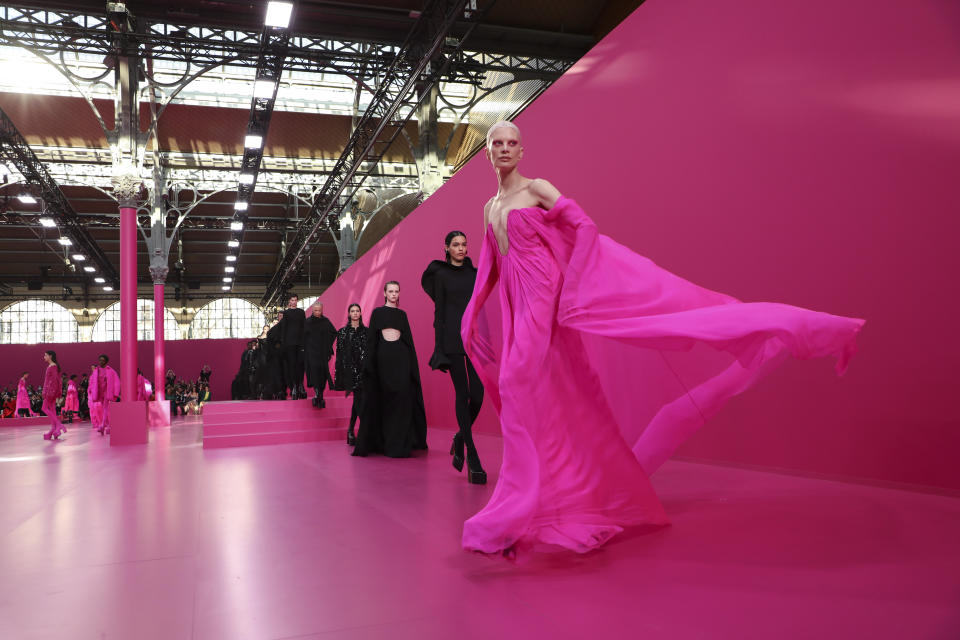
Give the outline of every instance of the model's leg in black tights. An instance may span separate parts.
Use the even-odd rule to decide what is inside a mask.
[[[482,470],[478,453],[472,435],[472,425],[480,411],[483,398],[483,387],[475,370],[467,357],[462,355],[452,357],[451,365],[449,370],[456,394],[456,415],[459,428],[459,434],[467,450],[467,460],[469,468],[475,471]]]

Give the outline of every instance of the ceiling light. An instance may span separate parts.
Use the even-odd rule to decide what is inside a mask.
[[[223,280],[224,283],[227,283],[232,282],[233,278],[231,277],[224,277]]]
[[[37,202],[36,198],[29,194],[21,194],[17,196],[21,203],[26,204],[34,204]]]
[[[101,284],[105,282],[105,279],[101,277],[97,277],[93,279],[96,283]]]
[[[238,258],[234,255],[227,255],[226,257],[226,261],[229,262],[235,262],[237,259]]]
[[[84,267],[84,271],[90,273],[92,273],[96,271],[96,268],[92,266],[89,265]]]
[[[263,144],[263,136],[258,135],[249,134],[245,136],[244,147],[251,149],[260,149]]]
[[[86,259],[84,255],[80,254],[73,254],[72,256],[73,260],[80,262],[81,261],[85,261]]]
[[[72,241],[70,238],[66,237],[60,237],[58,240],[59,243],[64,246],[70,246],[72,245]]]
[[[247,210],[249,205],[248,202],[244,201],[237,201],[234,206],[235,210],[240,211],[245,211]]]
[[[224,270],[226,274],[227,273],[234,273],[235,269],[235,267],[231,266],[226,266]]]
[[[241,185],[249,185],[253,184],[254,180],[254,175],[249,173],[241,173],[238,178],[238,183]]]
[[[265,19],[265,25],[270,27],[287,28],[291,17],[293,5],[289,2],[269,1]]]
[[[48,228],[56,226],[56,222],[52,218],[48,217],[39,217],[39,223],[44,227],[48,227]]]
[[[228,243],[228,247],[234,248],[239,246],[239,241],[235,239],[231,239]]]
[[[237,220],[230,222],[230,229],[233,231],[240,231],[242,230],[244,225],[242,221],[235,221]]]
[[[254,97],[256,98],[269,100],[273,98],[276,85],[276,81],[272,79],[259,79],[255,81],[254,88]]]
[[[224,285],[220,288],[224,291],[229,291],[231,287],[228,285]]]
[[[113,291],[113,287],[108,285],[107,285],[103,287],[103,290],[108,292]]]

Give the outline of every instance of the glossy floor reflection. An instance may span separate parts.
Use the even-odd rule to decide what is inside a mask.
[[[460,524],[487,501],[498,468],[499,439],[479,438],[492,484],[477,488],[451,469],[446,451],[450,432],[432,431],[430,454],[410,460],[351,459],[345,444],[328,442],[204,451],[200,446],[200,422],[179,419],[172,428],[153,430],[147,447],[117,448],[84,425],[70,431],[63,442],[43,442],[41,427],[0,429],[0,639],[269,639],[298,638],[945,638],[960,638],[960,499],[681,462],[668,463],[653,479],[674,525],[654,533],[624,535],[596,553],[538,555],[518,564],[466,553],[459,549]]]

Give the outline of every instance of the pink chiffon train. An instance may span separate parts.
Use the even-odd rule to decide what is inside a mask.
[[[855,351],[855,338],[864,321],[773,303],[746,303],[692,284],[597,232],[595,224],[572,199],[561,197],[549,212],[537,207],[510,211],[507,222],[508,252],[502,256],[491,228],[483,239],[474,294],[464,314],[462,333],[465,347],[500,417],[503,439],[503,463],[489,504],[464,524],[463,547],[492,554],[546,543],[586,553],[628,526],[667,524],[668,520],[647,477],[731,397],[745,390],[787,356],[803,359],[833,355],[841,374]],[[487,299],[499,288],[499,323]]]

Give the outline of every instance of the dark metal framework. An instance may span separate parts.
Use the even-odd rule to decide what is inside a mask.
[[[139,49],[142,56],[157,61],[187,62],[198,68],[218,65],[257,66],[261,49],[261,32],[252,30],[191,26],[137,19],[137,32],[130,34],[131,44]],[[110,35],[114,32],[108,16],[102,15],[0,5],[0,38],[49,55],[88,54],[105,57],[113,53]],[[391,67],[400,48],[394,44],[339,40],[305,35],[292,35],[289,41],[285,65],[288,70],[345,74],[363,82],[375,80]],[[485,73],[491,71],[511,72],[520,79],[533,78],[555,80],[569,65],[569,59],[458,50],[450,58],[444,81],[482,82]]]
[[[416,107],[445,75],[451,61],[461,52],[465,38],[448,41],[448,33],[463,15],[475,25],[495,0],[483,3],[482,8],[465,9],[468,0],[430,0],[383,77],[367,109],[358,121],[352,135],[330,175],[319,192],[282,260],[261,301],[262,306],[268,306],[290,287],[309,252],[309,244],[321,230],[339,231],[339,220],[343,210],[349,206],[355,193],[414,114]]]
[[[114,268],[98,244],[84,227],[78,215],[61,190],[59,186],[33,152],[6,113],[0,110],[0,155],[16,166],[26,182],[35,188],[44,205],[46,214],[55,220],[62,236],[69,237],[74,244],[76,253],[81,253],[99,269],[100,276],[115,286],[119,285],[119,275]]]

